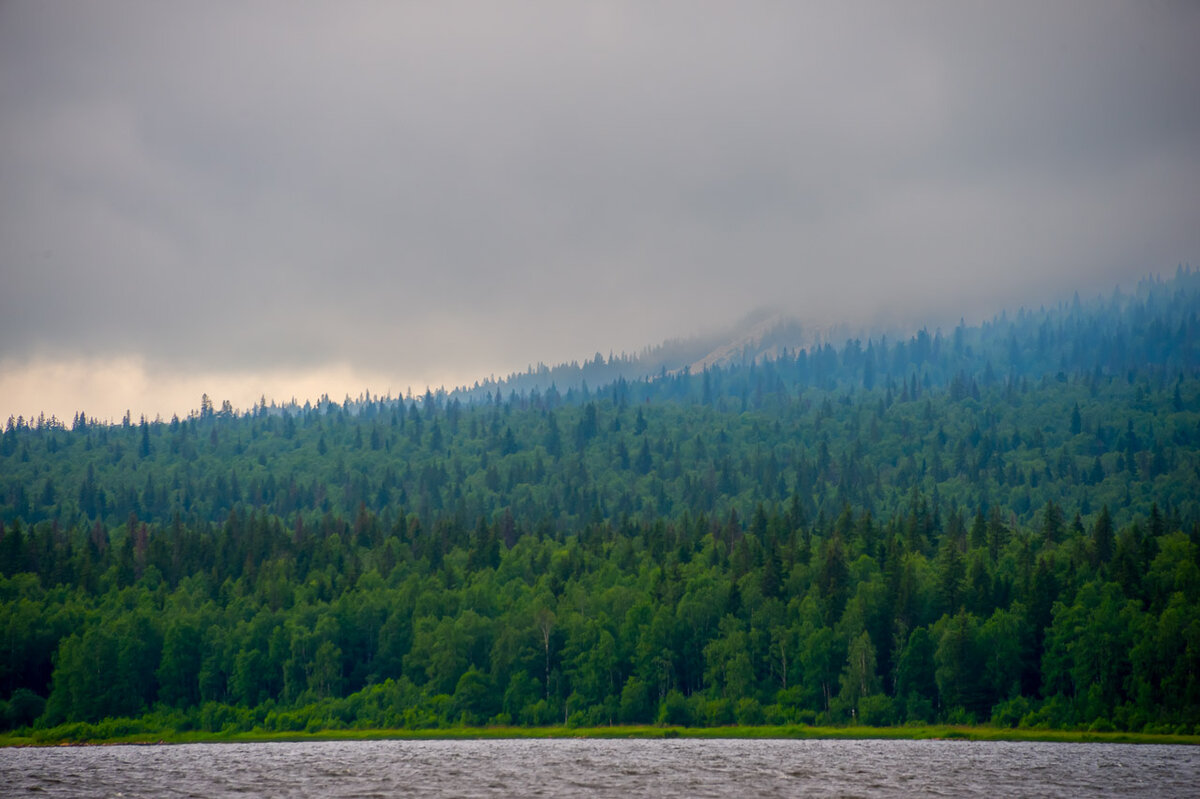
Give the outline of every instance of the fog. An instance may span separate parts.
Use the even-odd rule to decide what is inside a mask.
[[[450,386],[545,363],[625,351],[729,324],[763,304],[784,309],[813,325],[897,326],[957,320],[1099,292],[1198,260],[1200,240],[1200,6],[1189,3],[623,4],[91,3],[6,2],[0,13],[0,414],[172,415],[198,406],[201,391],[244,408],[261,396],[280,401]]]

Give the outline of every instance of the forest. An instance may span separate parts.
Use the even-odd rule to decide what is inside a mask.
[[[0,726],[87,737],[137,729],[288,731],[476,725],[984,724],[1045,729],[1200,733],[1200,273],[1181,268],[1172,279],[1145,279],[1133,290],[890,340],[883,336],[751,352],[705,369],[621,370],[637,359],[603,359],[452,392],[235,408],[203,398],[197,412],[168,420],[8,419],[0,449]]]

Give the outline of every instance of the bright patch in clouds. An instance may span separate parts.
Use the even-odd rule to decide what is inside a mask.
[[[39,413],[56,417],[68,425],[80,410],[90,418],[118,422],[129,412],[135,421],[141,417],[169,419],[173,414],[185,418],[189,412],[199,409],[202,395],[207,394],[217,408],[228,399],[237,410],[248,410],[264,396],[267,404],[314,401],[325,394],[339,403],[347,396],[357,398],[367,390],[373,396],[397,396],[424,391],[426,383],[417,386],[399,385],[387,375],[366,372],[346,365],[308,369],[279,369],[251,373],[222,371],[159,374],[151,371],[141,358],[128,357],[102,361],[74,361],[42,362],[0,369],[0,392],[6,413],[36,419]],[[430,381],[431,386],[455,385],[444,381]]]

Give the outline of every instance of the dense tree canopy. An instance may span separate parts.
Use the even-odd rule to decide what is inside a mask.
[[[206,398],[190,418],[99,424],[80,412],[72,422],[11,420],[0,440],[0,708],[8,726],[50,725],[158,712],[181,728],[433,725],[460,723],[686,723],[988,721],[1003,724],[1144,728],[1200,725],[1200,331],[1196,275],[1182,271],[1172,282],[1148,282],[1136,293],[912,337],[791,349],[693,373],[685,369],[600,384],[538,385],[532,373],[490,390],[277,407],[260,404],[244,414]]]

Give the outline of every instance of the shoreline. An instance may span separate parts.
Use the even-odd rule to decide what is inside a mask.
[[[176,745],[200,743],[261,743],[284,742],[500,740],[535,739],[624,739],[647,740],[704,739],[841,740],[926,740],[976,742],[1112,743],[1148,745],[1200,745],[1200,735],[1157,734],[1130,732],[1101,732],[936,725],[913,727],[815,727],[790,725],[786,726],[671,727],[639,726],[588,727],[469,727],[414,730],[398,729],[332,729],[307,732],[271,732],[263,730],[219,732],[191,731],[186,732],[156,731],[104,738],[74,740],[35,733],[27,735],[0,734],[0,747],[12,748],[33,747],[139,745]]]

